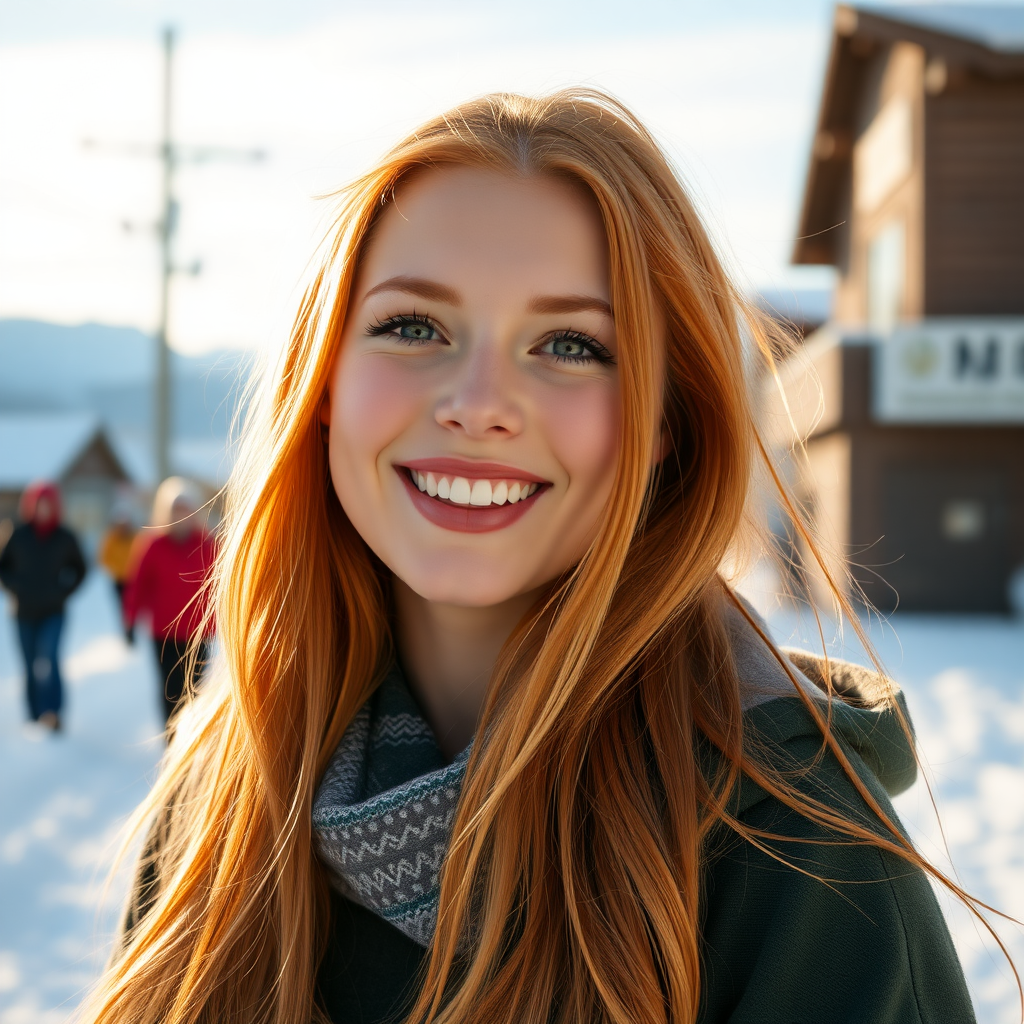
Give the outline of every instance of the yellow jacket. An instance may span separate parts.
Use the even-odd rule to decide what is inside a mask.
[[[122,525],[113,525],[107,531],[102,538],[98,554],[98,561],[116,582],[120,583],[125,582],[128,573],[133,542],[135,537],[135,531]]]

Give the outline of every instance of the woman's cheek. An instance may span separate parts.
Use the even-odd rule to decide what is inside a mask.
[[[402,372],[393,359],[368,354],[340,361],[332,398],[331,445],[337,448],[342,462],[362,476],[376,471],[378,455],[414,421],[424,400],[414,375]],[[337,464],[332,451],[331,466]]]
[[[614,477],[619,449],[620,419],[620,401],[618,388],[608,381],[595,381],[587,385],[561,391],[545,404],[545,433],[554,456],[569,476],[570,489],[584,488],[578,494],[588,506],[603,507]]]

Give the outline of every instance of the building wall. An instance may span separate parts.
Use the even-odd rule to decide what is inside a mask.
[[[801,498],[812,517],[812,522],[825,564],[833,580],[844,580],[849,553],[851,494],[851,460],[853,452],[849,433],[835,432],[811,440],[807,445],[805,470]],[[801,552],[801,559],[806,571],[806,581],[819,603],[826,606],[830,600],[830,592],[826,580],[807,552]]]
[[[925,249],[927,272],[923,308],[927,315],[1024,314],[1024,79],[996,81],[952,73],[943,90],[925,101],[926,194]]]
[[[889,225],[898,222],[904,225],[903,295],[899,311],[901,317],[920,316],[924,308],[924,283],[922,270],[924,259],[924,111],[923,82],[925,55],[921,47],[908,43],[899,43],[878,51],[870,60],[857,114],[852,166],[849,248],[845,267],[841,265],[835,304],[835,316],[838,323],[863,325],[869,320],[868,284],[869,276],[868,259],[871,242]],[[881,113],[901,102],[910,108],[910,158],[908,171],[878,198],[868,201],[864,169],[865,146],[869,145],[869,132]]]
[[[1011,573],[1024,563],[1024,426],[906,425],[879,423],[872,418],[872,346],[840,343],[826,328],[811,344],[804,360],[784,366],[791,408],[785,422],[795,421],[801,438],[806,436],[806,460],[796,456],[787,461],[791,486],[811,514],[837,579],[843,578],[839,557],[846,556],[852,575],[870,602],[882,610],[1003,612],[1008,608],[1007,589]],[[806,550],[796,552],[807,574],[806,582],[818,599],[827,596]],[[786,436],[776,407],[779,430],[772,436],[779,454],[796,441],[793,429]],[[825,401],[825,416],[815,417],[819,397]]]
[[[903,427],[874,425],[852,434],[850,541],[853,572],[873,604],[888,611],[899,605],[907,610],[999,612],[1008,610],[1008,585],[1012,571],[1024,563],[1024,427]]]

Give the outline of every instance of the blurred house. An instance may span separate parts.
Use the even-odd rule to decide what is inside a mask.
[[[831,289],[789,288],[761,289],[754,297],[755,304],[765,313],[786,326],[793,335],[804,339],[829,320],[832,311],[833,293]]]
[[[155,350],[153,338],[136,329],[98,324],[62,325],[22,319],[0,319],[0,413],[31,412],[89,412],[100,421],[128,474],[139,487],[149,491],[157,485],[152,433]],[[234,421],[244,407],[243,395],[252,360],[250,352],[218,351],[195,356],[172,353],[172,470],[201,482],[211,493],[224,484],[231,467],[233,451],[229,441]]]
[[[33,480],[45,479],[57,482],[61,488],[65,521],[91,549],[107,522],[111,506],[118,495],[132,483],[96,415],[79,412],[51,413],[0,413],[0,521],[13,521],[16,517],[18,501],[25,486]]]
[[[1024,6],[918,4],[892,7],[841,5],[836,9],[833,36],[793,257],[796,264],[827,264],[838,268],[838,281],[831,320],[807,338],[803,351],[784,367],[797,430],[807,437],[808,466],[795,470],[797,491],[850,562],[869,600],[884,610],[1005,611],[1011,574],[1024,562]],[[781,427],[776,441],[793,440]]]

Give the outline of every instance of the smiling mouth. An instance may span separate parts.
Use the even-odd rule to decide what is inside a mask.
[[[475,478],[463,476],[420,471],[409,467],[400,467],[411,483],[421,492],[443,504],[458,506],[467,510],[492,508],[524,502],[549,486],[549,484],[511,478]]]

